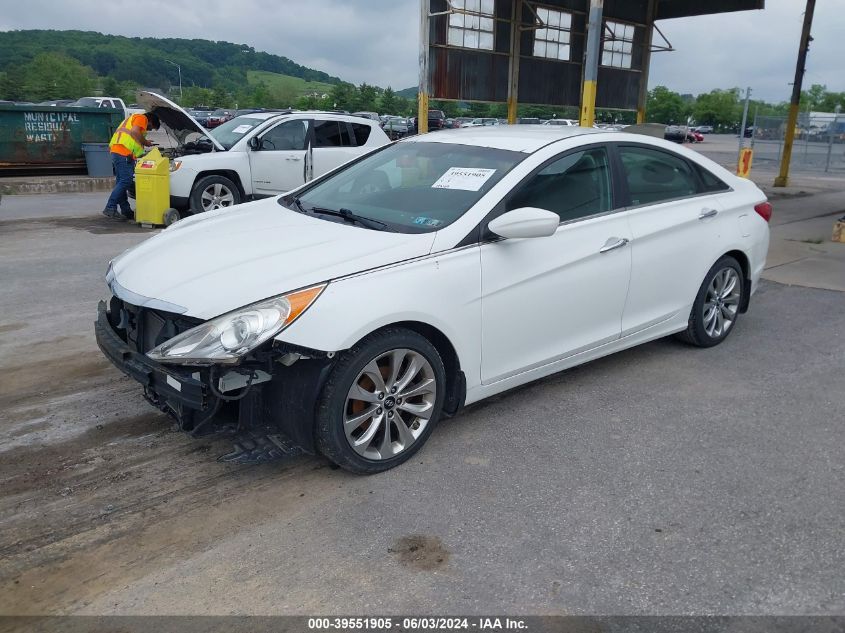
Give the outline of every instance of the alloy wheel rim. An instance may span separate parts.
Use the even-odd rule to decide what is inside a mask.
[[[381,354],[372,360],[361,370],[348,391],[343,414],[343,425],[346,438],[353,450],[364,458],[380,461],[392,458],[409,449],[425,431],[432,416],[437,395],[437,385],[433,368],[426,358],[416,351],[405,349],[394,349]]]
[[[207,211],[219,209],[219,208],[233,206],[234,202],[234,194],[229,188],[218,182],[207,187],[203,192],[201,198],[203,209]]]
[[[718,338],[724,336],[734,323],[738,312],[741,294],[741,286],[738,273],[732,268],[728,267],[716,273],[708,287],[703,308],[703,321],[705,332],[712,338]]]

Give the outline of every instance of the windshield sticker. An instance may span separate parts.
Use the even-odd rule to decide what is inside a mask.
[[[443,222],[437,219],[420,216],[413,219],[413,223],[417,225],[421,225],[435,227],[439,226]]]
[[[478,191],[491,176],[495,173],[496,169],[455,167],[450,167],[432,186],[432,188],[451,189],[471,191]]]
[[[247,132],[252,129],[251,125],[245,124],[247,125],[240,125],[233,129],[231,133],[238,134],[243,134]]]

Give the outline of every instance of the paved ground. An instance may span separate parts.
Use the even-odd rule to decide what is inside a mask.
[[[213,458],[228,449],[225,442],[187,439],[144,402],[136,384],[118,374],[101,356],[93,342],[92,323],[107,260],[149,233],[98,216],[102,195],[28,198],[6,196],[0,209],[0,376],[0,613],[263,613],[580,613],[842,614],[845,610],[845,499],[842,422],[845,345],[842,329],[845,294],[766,282],[729,340],[713,350],[695,350],[666,339],[601,360],[490,400],[443,424],[415,460],[393,471],[364,479],[333,469],[319,457],[254,468],[219,464]],[[783,231],[813,225],[799,218],[820,215],[829,224],[834,203],[815,196],[779,202]],[[782,250],[788,236],[772,240]]]

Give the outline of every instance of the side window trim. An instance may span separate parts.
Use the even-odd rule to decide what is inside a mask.
[[[351,122],[345,121],[341,123],[345,125],[350,144],[349,147],[358,147],[357,139],[354,133],[354,130]]]

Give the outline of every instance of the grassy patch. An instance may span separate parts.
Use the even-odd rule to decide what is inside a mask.
[[[314,81],[309,82],[301,78],[265,71],[255,71],[251,70],[247,72],[247,78],[250,85],[254,85],[263,82],[267,87],[271,94],[288,97],[289,96],[300,96],[313,93],[326,94],[330,93],[332,86],[331,84]]]

